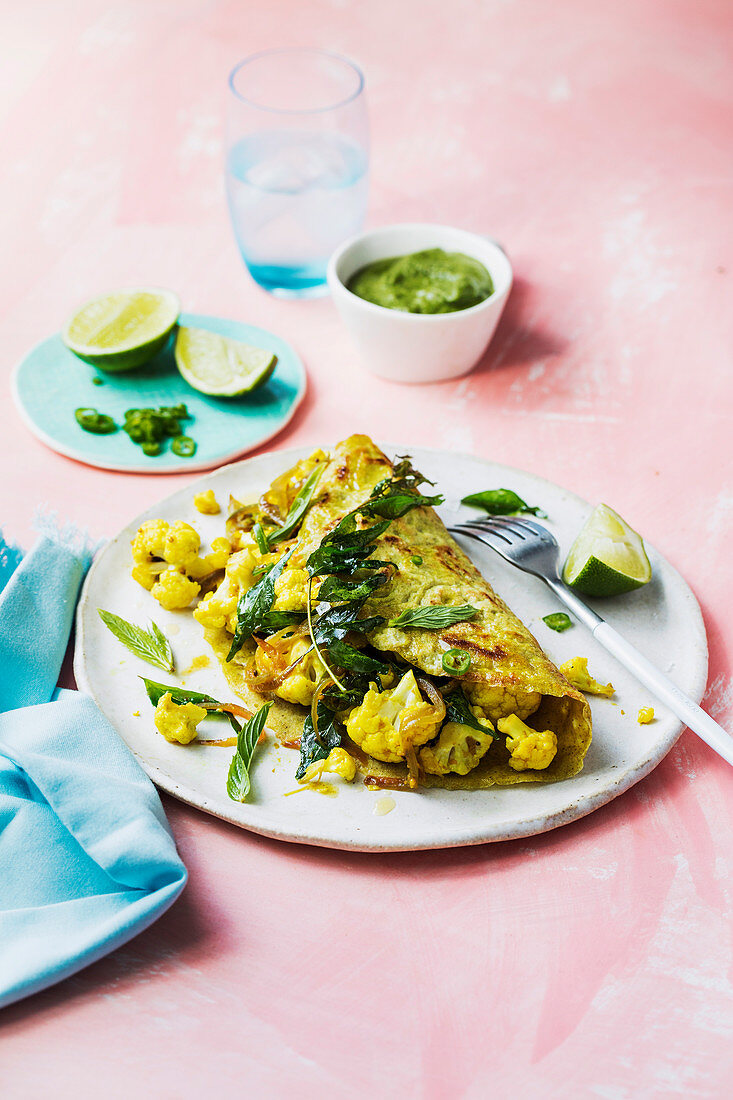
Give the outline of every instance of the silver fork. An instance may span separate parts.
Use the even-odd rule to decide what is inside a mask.
[[[451,531],[476,540],[490,547],[508,562],[544,581],[580,622],[589,628],[596,640],[604,647],[660,700],[666,704],[680,719],[727,762],[733,764],[733,738],[650,661],[572,592],[561,580],[558,568],[559,547],[553,534],[543,526],[531,520],[517,517],[491,517],[484,520],[470,521],[450,527]]]

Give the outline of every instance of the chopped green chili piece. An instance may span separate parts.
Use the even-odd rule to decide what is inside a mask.
[[[177,455],[181,457],[190,457],[194,455],[196,450],[196,443],[191,437],[184,435],[180,435],[173,439],[171,446],[171,450]]]
[[[100,414],[95,408],[81,407],[75,410],[75,417],[77,422],[82,429],[88,432],[96,434],[109,434],[117,430],[117,425],[111,416],[104,414]]]
[[[471,662],[470,654],[463,650],[453,648],[442,655],[442,665],[444,670],[450,675],[456,676],[465,674],[470,666]]]
[[[410,560],[414,565],[419,566],[423,564],[423,558],[418,555],[413,555]]]

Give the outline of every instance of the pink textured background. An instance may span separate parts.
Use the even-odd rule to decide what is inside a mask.
[[[0,499],[7,532],[27,543],[34,506],[44,499],[97,535],[111,535],[129,518],[182,483],[180,478],[111,475],[57,457],[28,434],[9,405],[8,371],[30,346],[57,328],[77,301],[104,288],[140,283],[174,286],[189,310],[218,313],[272,328],[299,347],[310,373],[310,392],[294,422],[272,445],[330,441],[355,431],[467,451],[533,470],[589,498],[611,503],[685,574],[703,605],[712,658],[705,706],[730,729],[733,707],[730,544],[733,510],[731,479],[733,191],[731,6],[715,0],[449,0],[77,0],[72,4],[0,0],[1,294],[5,474]],[[438,853],[373,857],[285,846],[238,831],[165,798],[165,805],[192,881],[181,901],[144,936],[64,984],[5,1011],[0,1022],[0,1089],[5,1097],[350,1097],[684,1097],[724,1096],[732,1080],[731,771],[688,732],[653,776],[583,822],[530,841]],[[279,44],[318,44],[353,56],[365,69],[373,132],[371,223],[432,219],[491,233],[504,242],[514,261],[517,285],[486,361],[465,380],[417,389],[397,388],[361,373],[329,300],[287,305],[258,292],[243,270],[228,226],[223,195],[221,120],[227,72],[246,53]]]

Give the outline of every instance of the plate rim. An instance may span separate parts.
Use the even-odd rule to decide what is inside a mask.
[[[287,346],[294,358],[299,372],[298,391],[286,415],[271,432],[245,448],[232,451],[201,462],[182,459],[177,463],[158,470],[142,464],[133,464],[122,466],[118,463],[92,459],[73,447],[57,441],[36,423],[24,405],[19,389],[19,377],[24,364],[35,352],[54,339],[61,338],[61,330],[39,340],[14,364],[10,376],[10,389],[15,409],[26,428],[44,445],[58,454],[89,467],[120,473],[164,476],[185,473],[200,473],[230,465],[270,442],[289,425],[305,398],[308,388],[308,374],[301,356],[289,341],[275,333],[244,321],[207,314],[182,311],[178,321],[185,317],[228,321],[273,336]]]
[[[616,780],[595,793],[584,796],[580,805],[574,800],[554,814],[539,813],[529,817],[509,834],[502,822],[483,823],[482,831],[467,835],[465,824],[456,829],[454,834],[443,824],[439,835],[427,835],[417,843],[361,843],[356,835],[341,840],[291,831],[275,825],[245,823],[222,808],[227,803],[215,804],[192,788],[175,780],[163,768],[150,763],[131,746],[127,746],[150,779],[167,794],[201,811],[252,833],[281,841],[345,851],[376,853],[434,850],[521,839],[547,832],[581,819],[620,796],[651,773],[675,745],[686,727],[681,720],[676,720],[655,750],[640,764],[630,765]],[[141,521],[144,515],[187,487],[180,487],[151,505],[123,526],[105,545],[95,559],[86,576],[76,611],[76,640],[73,665],[77,686],[92,698],[105,716],[105,712],[86,675],[84,656],[84,616],[94,573],[108,546]],[[700,644],[690,696],[699,704],[706,690],[709,656],[707,633],[700,605],[692,589],[680,572],[649,541],[644,541],[684,592]],[[491,465],[562,492],[585,508],[593,507],[585,499],[555,482],[529,471],[468,453],[413,444],[376,441],[378,446],[389,453],[402,453],[411,450]],[[285,461],[298,459],[311,452],[316,443],[269,451],[237,459],[216,469],[213,474],[230,473],[240,465],[277,456]],[[576,776],[551,785],[557,787],[573,782]],[[126,745],[125,738],[111,720],[107,719]],[[492,789],[488,789],[474,794],[490,794]]]

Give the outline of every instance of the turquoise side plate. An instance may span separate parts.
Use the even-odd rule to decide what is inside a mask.
[[[18,365],[13,376],[13,395],[23,421],[42,442],[67,457],[104,469],[142,473],[190,472],[219,466],[261,445],[282,429],[292,418],[306,391],[306,377],[303,364],[293,348],[277,335],[250,325],[212,316],[183,313],[180,318],[181,325],[202,328],[273,351],[279,358],[270,379],[252,394],[232,399],[208,397],[191,388],[178,373],[173,356],[173,340],[152,360],[134,371],[110,375],[85,363],[66,348],[58,334],[37,345]],[[112,416],[119,425],[123,423],[125,410],[132,407],[154,407],[184,403],[193,419],[183,422],[184,432],[197,442],[196,454],[187,459],[175,455],[167,442],[161,455],[149,457],[122,430],[103,436],[86,432],[78,426],[74,414],[77,407],[91,407]],[[94,385],[93,377],[103,378],[104,385]]]

